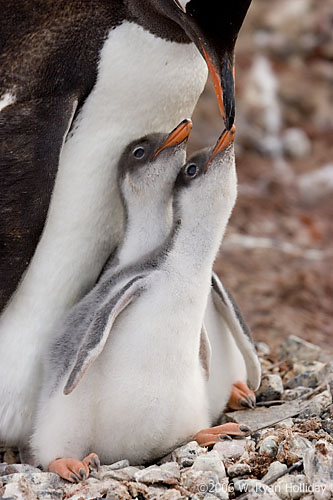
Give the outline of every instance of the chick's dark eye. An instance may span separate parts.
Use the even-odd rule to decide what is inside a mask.
[[[144,148],[140,147],[137,147],[133,152],[134,157],[139,159],[144,157],[145,152]]]
[[[186,174],[191,177],[195,176],[197,172],[197,166],[194,164],[190,164],[186,169]]]

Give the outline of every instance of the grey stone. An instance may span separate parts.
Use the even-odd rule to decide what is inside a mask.
[[[210,493],[207,493],[203,498],[203,500],[218,500],[218,497],[217,496]]]
[[[154,491],[154,495],[156,496],[156,489],[154,488],[158,488],[162,486],[160,485],[152,486],[141,483],[133,482],[127,482],[126,485],[131,498],[149,498],[149,496],[150,492]],[[120,484],[122,483],[117,483]]]
[[[8,475],[16,473],[41,473],[41,470],[37,468],[30,465],[24,464],[14,464],[0,463],[0,476]]]
[[[232,478],[250,474],[251,472],[251,466],[246,463],[236,463],[236,464],[229,466],[227,470],[228,474]]]
[[[221,500],[225,500],[229,498],[228,487],[228,479],[226,478],[221,481],[220,482],[216,473],[211,471],[196,471],[191,469],[184,469],[181,473],[181,486],[198,496],[198,498],[202,498],[208,494],[214,495]]]
[[[34,492],[32,487],[26,478],[22,477],[18,482],[12,483],[7,484],[2,490],[1,494],[1,498],[17,500],[36,500],[38,498]],[[55,500],[62,497],[55,495]],[[47,498],[51,500],[50,497]]]
[[[284,151],[289,157],[294,158],[301,158],[306,156],[310,154],[311,148],[311,143],[305,132],[301,128],[295,127],[291,127],[286,129],[283,133],[282,138]]]
[[[333,445],[323,440],[319,440],[312,449],[307,450],[304,455],[304,471],[308,481],[311,485],[314,496],[316,500],[328,500],[332,498],[333,494],[333,477],[332,473],[333,469]]]
[[[278,499],[274,491],[268,486],[258,479],[235,479],[234,482],[234,487],[236,492],[241,494],[248,493],[246,499],[250,498],[253,500],[261,498],[264,499],[270,499],[274,500]]]
[[[292,418],[288,418],[282,421],[277,423],[275,426],[276,429],[281,428],[286,428],[291,429],[294,425],[293,419]]]
[[[51,488],[55,489],[61,486],[64,482],[60,477],[60,476],[54,473],[42,472],[39,470],[38,474],[34,472],[30,473],[16,473],[1,477],[3,485],[18,482],[22,478],[28,479],[30,483],[36,487]]]
[[[263,483],[263,482],[256,479],[239,479],[234,481],[234,487],[236,492],[243,494],[248,493],[246,499],[256,500],[261,499],[265,500],[268,499],[275,500],[279,500],[273,489]]]
[[[325,364],[319,361],[295,361],[293,365],[293,369],[296,375],[302,374],[302,373],[306,372],[315,373],[320,371],[324,368]]]
[[[255,488],[251,490],[247,496],[246,500],[279,500],[279,497],[275,494],[274,490],[267,486],[263,487],[265,486],[260,485],[257,489]]]
[[[255,343],[256,350],[259,355],[267,355],[271,353],[269,346],[264,342],[260,341]]]
[[[201,471],[212,471],[216,473],[218,477],[219,481],[222,481],[226,476],[225,468],[220,456],[220,455],[216,450],[212,450],[206,454],[203,454],[197,457],[196,458],[192,467],[192,470]]]
[[[299,374],[295,377],[291,379],[285,384],[285,388],[296,388],[299,386],[309,387],[314,388],[321,384],[328,383],[328,384],[333,383],[333,362],[331,361],[325,364],[320,362],[312,362],[301,362],[295,363],[297,370],[295,371],[301,371],[302,365],[304,369],[304,372]]]
[[[282,473],[286,470],[287,470],[287,465],[282,463],[278,461],[273,461],[270,465],[266,474],[262,479],[263,483],[268,483],[278,475]]]
[[[322,419],[322,426],[323,430],[327,432],[332,438],[333,434],[333,419],[331,418],[324,418],[326,419]]]
[[[263,455],[270,456],[268,457],[273,458],[276,456],[278,449],[278,440],[276,436],[266,436],[261,443],[259,451],[260,454]]]
[[[237,479],[235,480],[234,481],[234,487],[236,492],[239,493],[246,493],[250,490],[261,485],[261,481],[260,481],[256,479]]]
[[[101,466],[107,470],[115,470],[122,469],[129,466],[130,464],[128,460],[121,460],[112,464]]]
[[[311,401],[296,400],[294,401],[289,401],[278,406],[272,406],[268,408],[259,408],[248,410],[243,410],[225,413],[228,420],[237,423],[246,425],[254,432],[259,429],[266,427],[275,425],[276,423],[297,415],[307,409],[310,405]]]
[[[298,388],[298,386],[292,389],[286,389],[282,395],[282,399],[286,401],[290,401],[301,398],[312,391],[310,387],[299,386]]]
[[[318,375],[317,373],[305,372],[305,373],[298,375],[297,376],[290,379],[285,383],[285,389],[294,389],[300,386],[304,386],[310,388],[316,388],[318,384]]]
[[[302,201],[310,206],[326,198],[332,197],[333,191],[333,163],[328,163],[320,168],[301,175],[298,179],[299,194]]]
[[[134,475],[136,481],[147,484],[164,483],[162,484],[174,485],[178,484],[180,479],[180,473],[178,464],[174,462],[170,462],[160,465],[162,466],[153,465],[149,467],[142,470],[137,471]]]
[[[304,494],[308,492],[308,485],[307,480],[305,475],[301,474],[292,475],[288,474],[278,479],[274,486],[274,490],[279,497],[283,500],[297,500],[301,498]]]
[[[311,417],[320,416],[323,412],[332,402],[332,394],[327,390],[316,396],[310,401],[308,406],[299,414],[299,418],[306,419]]]
[[[148,495],[144,497],[150,500],[180,500],[178,499],[184,498],[178,490],[173,488],[171,489],[154,487],[152,486],[148,488]],[[136,497],[137,499],[137,494]],[[142,494],[141,497],[142,499]]]
[[[313,447],[312,443],[307,439],[297,434],[294,434],[290,444],[289,446],[289,450],[300,458],[303,458],[304,454],[310,449]]]
[[[228,440],[222,441],[214,445],[214,449],[219,455],[222,460],[231,459],[236,460],[240,458],[244,454],[246,450],[246,439],[240,440],[232,439],[234,440]]]
[[[206,454],[206,449],[200,447],[196,441],[191,441],[185,445],[176,449],[168,456],[161,460],[161,464],[172,460],[177,462],[181,467],[188,467],[192,466],[196,457],[202,454]]]
[[[4,488],[3,497],[8,497],[13,496],[16,498],[22,498],[22,492],[24,492],[24,498],[27,500],[35,500],[41,496],[46,500],[54,500],[62,498],[62,492],[61,487],[64,483],[57,474],[49,473],[43,473],[39,471],[39,473],[31,472],[33,473],[16,473],[1,477]]]
[[[320,373],[323,379],[323,381],[328,382],[333,381],[333,362],[332,360],[328,362],[324,365],[324,366],[320,371]]]
[[[303,362],[296,366],[300,371],[302,364],[304,368],[304,372],[297,375],[291,379],[286,382],[285,387],[287,389],[296,389],[300,386],[311,388],[315,388],[321,384],[326,383],[333,386],[333,361],[325,364],[320,362]]]
[[[110,478],[101,481],[94,478],[89,478],[88,480],[75,484],[65,482],[63,490],[63,498],[67,500],[99,499],[106,497],[111,500],[131,500],[132,496],[129,494],[127,486],[122,484],[119,482]],[[45,497],[40,497],[41,500]]]
[[[289,336],[281,346],[279,352],[280,359],[287,359],[293,361],[299,360],[304,361],[314,361],[318,359],[322,350],[319,347],[300,338],[295,336]]]
[[[264,375],[262,378],[261,384],[256,394],[257,400],[258,402],[263,401],[268,401],[277,400],[281,399],[283,392],[283,384],[280,375],[276,374],[271,374],[269,375]]]
[[[131,481],[135,480],[135,474],[142,470],[136,467],[130,466],[119,469],[110,469],[109,467],[101,466],[97,472],[92,471],[91,476],[96,478],[100,480],[103,480],[107,478],[111,478],[120,481]]]

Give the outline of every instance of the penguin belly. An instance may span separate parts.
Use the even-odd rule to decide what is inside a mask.
[[[177,298],[163,281],[159,282],[159,287],[147,291],[117,318],[103,351],[71,394],[65,397],[62,393],[65,379],[50,397],[46,390],[42,399],[36,425],[36,431],[32,441],[37,460],[45,467],[56,457],[72,457],[81,459],[89,451],[96,452],[104,464],[127,458],[133,464],[138,464],[161,457],[202,428],[209,426],[208,404],[205,378],[199,359],[200,325],[194,330],[195,319],[192,307],[185,307],[181,318],[169,311],[177,311]]]
[[[220,313],[217,311],[213,301],[211,293],[208,298],[204,321],[211,347],[211,359],[210,374],[208,382],[208,391],[210,414],[213,424],[217,423],[219,418],[226,407],[231,393],[233,383],[240,380],[246,383],[247,377],[245,362],[243,357],[235,342],[233,337],[226,323]]]
[[[45,227],[33,258],[23,279],[0,319],[1,352],[5,353],[0,365],[0,440],[9,443],[25,442],[30,434],[42,373],[41,362],[49,337],[66,310],[76,303],[95,282],[107,258],[122,236],[123,215],[116,181],[118,160],[125,146],[131,141],[153,132],[167,132],[192,113],[207,78],[206,64],[194,45],[179,44],[158,38],[134,23],[125,22],[110,32],[101,51],[96,82],[74,122],[61,152],[57,176]]]

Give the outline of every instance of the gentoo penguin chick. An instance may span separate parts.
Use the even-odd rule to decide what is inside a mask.
[[[45,361],[45,382],[43,390],[45,396],[49,390],[54,370],[61,358],[66,365],[71,350],[77,346],[98,307],[114,278],[127,266],[135,262],[138,266],[146,254],[160,246],[166,238],[172,225],[172,191],[176,177],[185,161],[186,151],[186,143],[192,129],[192,121],[186,118],[169,134],[151,134],[139,140],[134,141],[125,148],[118,165],[118,179],[119,189],[124,203],[125,215],[125,234],[121,245],[116,255],[111,256],[97,284],[69,313],[64,321],[60,332],[64,346],[57,340]],[[97,465],[97,457],[92,454],[83,461],[88,474],[88,464],[92,466]]]
[[[233,409],[241,409],[255,406],[255,395],[253,391],[259,388],[261,376],[261,368],[250,331],[242,317],[240,310],[231,295],[226,289],[217,275],[212,272],[211,292],[208,296],[203,328],[207,333],[211,350],[211,356],[209,370],[208,389],[210,408],[210,414],[213,422],[217,422],[226,406]],[[215,147],[212,156],[218,154],[225,146],[225,134],[222,134]],[[225,390],[226,386],[230,388],[229,393]]]
[[[175,180],[180,168],[185,161],[186,151],[186,144],[192,129],[192,121],[186,118],[170,134],[151,134],[138,141],[134,141],[126,147],[120,159],[118,167],[118,180],[119,190],[123,201],[125,216],[125,234],[118,251],[110,258],[105,267],[109,274],[117,271],[134,262],[138,263],[148,253],[154,250],[163,243],[172,227],[172,191]],[[99,281],[105,280],[106,274],[104,270]]]
[[[208,382],[208,388],[211,416],[213,420],[217,422],[226,406],[232,409],[254,408],[256,401],[254,391],[260,386],[261,370],[259,360],[254,345],[251,333],[242,316],[238,306],[217,275],[213,272],[211,292],[208,297],[204,321],[204,325],[206,329],[211,347],[211,353],[210,374]],[[224,388],[229,379],[230,392],[228,397]]]
[[[182,168],[177,178],[174,193],[174,222],[171,234],[163,246],[140,263],[129,266],[100,284],[99,303],[93,315],[86,316],[74,309],[70,321],[64,328],[72,328],[73,342],[65,332],[51,348],[51,366],[42,396],[32,443],[37,461],[44,467],[70,480],[86,477],[88,473],[87,463],[98,454],[103,463],[109,463],[126,457],[133,463],[141,463],[159,457],[185,439],[194,437],[202,444],[219,441],[221,433],[241,435],[247,430],[236,424],[229,424],[207,429],[211,423],[206,383],[206,360],[202,359],[202,328],[207,298],[210,291],[212,265],[236,197],[236,177],[233,147],[229,144],[234,139],[233,131],[224,133],[223,146],[212,152],[207,170],[208,158],[207,153],[203,153]]]

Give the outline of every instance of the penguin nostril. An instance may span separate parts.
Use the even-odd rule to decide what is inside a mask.
[[[143,157],[145,153],[144,148],[140,147],[139,147],[137,148],[133,151],[133,153],[134,157],[139,159]]]

